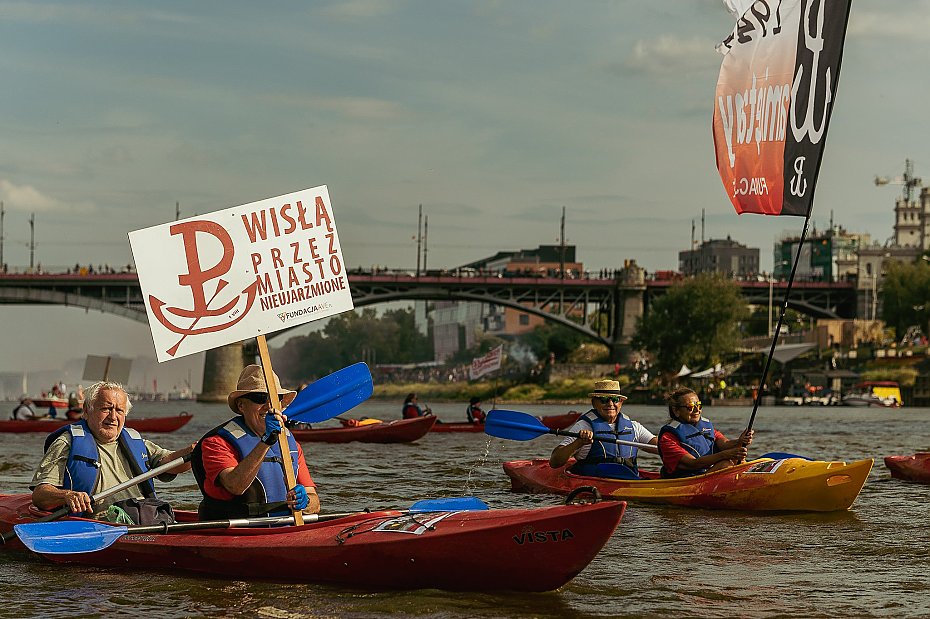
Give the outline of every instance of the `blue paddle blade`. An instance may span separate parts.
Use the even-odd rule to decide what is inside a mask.
[[[523,412],[496,409],[489,412],[485,422],[485,433],[491,436],[506,439],[524,441],[534,439],[545,434],[553,433],[551,429],[544,425],[538,418]]]
[[[789,453],[781,452],[768,452],[758,457],[761,458],[769,458],[777,460],[783,459],[796,458],[812,461],[812,459],[804,456]]]
[[[411,505],[408,511],[413,513],[426,512],[451,511],[479,511],[488,510],[489,506],[483,501],[475,497],[454,497],[452,498],[430,499],[421,500]]]
[[[351,409],[368,399],[373,391],[372,377],[367,365],[362,362],[344,368],[314,382],[299,392],[284,412],[288,419],[306,423],[318,422],[330,419]]]
[[[98,551],[107,548],[129,531],[126,526],[114,526],[87,521],[59,521],[53,522],[20,524],[13,526],[16,534],[26,547],[37,553],[50,554],[72,554]]]

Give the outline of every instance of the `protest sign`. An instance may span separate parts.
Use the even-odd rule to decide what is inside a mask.
[[[159,362],[222,346],[351,310],[353,305],[328,190],[322,186],[131,232],[129,237]]]

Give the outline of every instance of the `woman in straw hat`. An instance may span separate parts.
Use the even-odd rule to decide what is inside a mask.
[[[310,514],[320,512],[320,503],[300,445],[284,427],[284,416],[270,408],[269,396],[262,368],[257,365],[249,365],[240,374],[236,389],[228,395],[227,403],[236,416],[205,434],[197,444],[192,460],[192,470],[204,497],[199,510],[201,520],[210,520],[286,514],[294,507]],[[281,454],[277,436],[285,431],[297,483],[296,488],[287,488],[281,465]],[[295,391],[282,389],[275,374],[274,379],[283,408],[297,396]]]
[[[608,437],[624,441],[653,445],[657,445],[657,438],[643,426],[620,412],[623,402],[628,398],[620,393],[619,382],[614,380],[602,380],[595,383],[594,390],[590,393],[592,409],[580,417],[569,430],[578,434],[578,438],[567,437],[554,449],[550,457],[550,467],[557,468],[564,466],[573,455],[577,462],[568,470],[580,475],[622,479],[639,478],[636,459],[639,448],[610,441]],[[608,440],[594,442],[595,434]],[[657,448],[642,448],[651,453],[657,453]]]
[[[659,448],[663,463],[661,476],[678,478],[697,475],[744,462],[748,453],[747,447],[752,443],[754,431],[746,429],[737,439],[729,440],[708,420],[702,416],[702,404],[694,391],[688,388],[680,388],[666,395],[671,421],[659,430]]]

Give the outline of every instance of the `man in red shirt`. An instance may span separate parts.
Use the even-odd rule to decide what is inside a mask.
[[[284,415],[270,409],[269,398],[262,370],[259,365],[248,365],[240,375],[236,390],[229,394],[227,403],[236,416],[209,432],[197,443],[191,465],[204,497],[199,509],[201,520],[223,519],[285,514],[292,506],[309,514],[320,512],[320,502],[300,446],[284,426]],[[283,431],[287,438],[297,484],[294,488],[287,488],[281,465],[281,455],[277,437]],[[295,398],[296,391],[282,389],[276,374],[274,378],[284,408]]]

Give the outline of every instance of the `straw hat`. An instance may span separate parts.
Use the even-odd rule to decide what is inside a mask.
[[[620,392],[620,386],[618,381],[612,380],[601,380],[595,382],[594,391],[589,393],[589,397],[613,396],[617,396],[624,400],[629,399]]]
[[[227,399],[228,405],[233,412],[239,414],[239,411],[236,405],[236,400],[240,397],[248,393],[258,392],[259,393],[268,393],[263,371],[261,366],[253,364],[245,367],[241,373],[238,379],[236,390],[230,393]],[[296,391],[283,389],[277,375],[273,373],[278,395],[283,407],[285,407],[292,402],[296,395]]]

